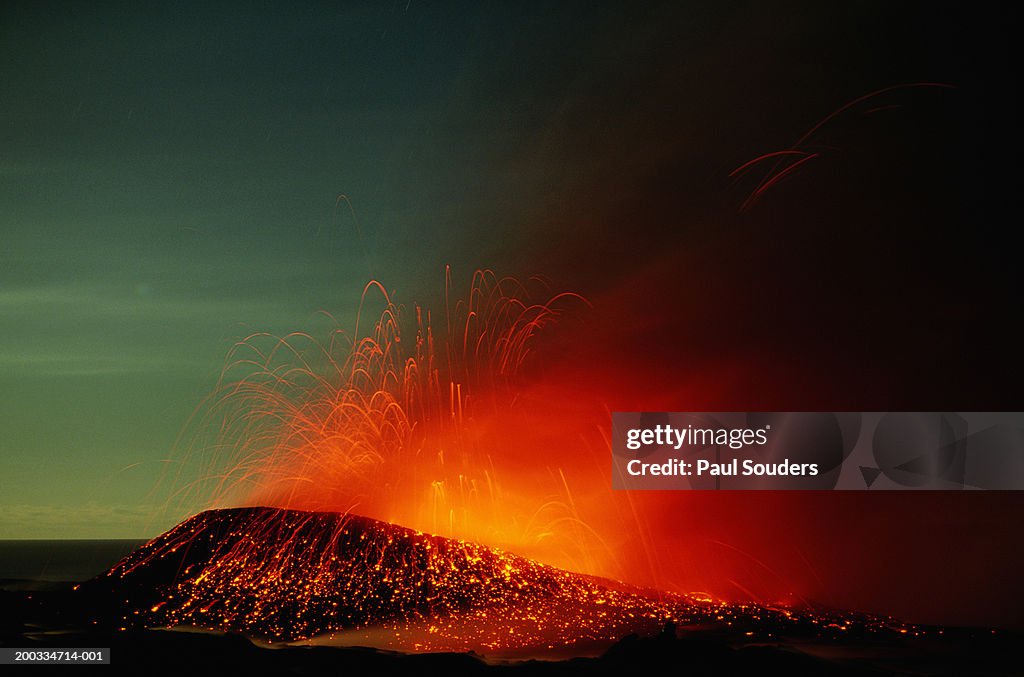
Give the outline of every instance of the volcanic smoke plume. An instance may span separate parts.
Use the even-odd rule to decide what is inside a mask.
[[[314,638],[330,643],[373,646],[410,651],[476,651],[481,654],[510,656],[545,652],[582,653],[597,651],[631,633],[652,634],[665,626],[719,626],[747,636],[769,637],[783,627],[788,633],[847,636],[865,632],[906,633],[909,627],[886,620],[853,615],[822,615],[756,606],[721,604],[699,595],[662,594],[551,567],[506,552],[463,541],[429,535],[387,523],[348,514],[248,508],[204,512],[189,519],[137,550],[108,572],[80,587],[79,593],[123,600],[119,621],[123,627],[191,627],[234,632],[269,641],[293,641]]]

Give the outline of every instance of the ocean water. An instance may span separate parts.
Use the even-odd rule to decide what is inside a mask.
[[[140,540],[0,540],[0,583],[13,581],[50,582],[78,582],[86,580],[108,569],[146,541]]]

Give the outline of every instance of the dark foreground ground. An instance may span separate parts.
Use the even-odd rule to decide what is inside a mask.
[[[879,637],[824,641],[810,637],[776,636],[769,641],[748,637],[743,630],[711,626],[670,629],[652,637],[627,636],[598,657],[550,661],[489,662],[472,654],[402,654],[362,648],[312,647],[264,648],[239,635],[158,630],[120,630],[116,628],[84,627],[97,610],[84,608],[69,584],[21,584],[10,581],[0,584],[0,646],[28,648],[110,647],[112,664],[117,673],[170,675],[219,674],[343,675],[348,674],[512,674],[516,675],[637,674],[646,670],[684,675],[780,674],[785,675],[1020,675],[1024,670],[1019,653],[1024,644],[1019,634],[967,629],[930,629],[926,636]],[[773,628],[760,628],[765,635]]]

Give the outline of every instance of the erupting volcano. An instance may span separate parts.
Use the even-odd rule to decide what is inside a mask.
[[[176,495],[203,497],[206,507],[76,590],[92,626],[133,630],[168,628],[237,633],[259,643],[373,647],[406,653],[472,652],[492,658],[596,656],[630,635],[711,637],[731,647],[795,641],[833,647],[844,642],[932,641],[942,630],[906,624],[887,617],[760,602],[728,602],[712,594],[651,584],[622,565],[622,532],[645,533],[627,492],[610,493],[607,407],[570,382],[554,384],[543,344],[555,319],[587,309],[588,302],[572,292],[551,293],[543,280],[520,281],[477,271],[465,299],[452,302],[450,276],[446,279],[444,330],[434,333],[430,312],[416,305],[411,332],[401,306],[376,282],[363,292],[380,291],[385,307],[369,335],[334,333],[324,342],[300,333],[281,338],[258,334],[237,344],[216,391],[197,418],[191,451],[203,470]],[[645,542],[646,553],[626,553],[632,562],[665,556]]]

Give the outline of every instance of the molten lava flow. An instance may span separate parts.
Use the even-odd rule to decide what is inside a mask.
[[[422,651],[474,651],[489,655],[533,655],[550,651],[565,654],[599,650],[631,633],[653,633],[668,623],[683,626],[711,624],[746,638],[782,632],[818,636],[865,632],[919,632],[914,628],[853,614],[815,615],[748,605],[724,605],[699,596],[660,594],[562,570],[477,544],[427,534],[354,515],[251,508],[203,512],[137,550],[108,573],[80,587],[80,594],[101,593],[125,600],[119,621],[123,627],[183,626],[240,632],[250,637],[274,641],[291,641],[317,637],[323,642]]]

